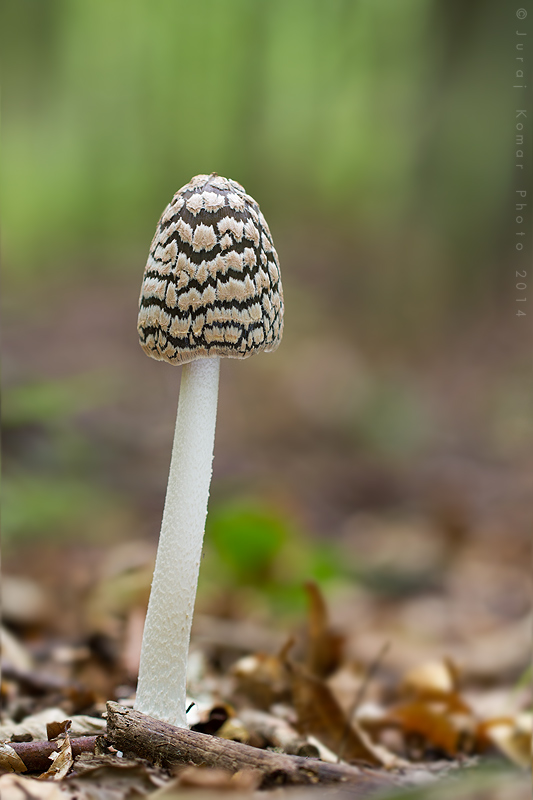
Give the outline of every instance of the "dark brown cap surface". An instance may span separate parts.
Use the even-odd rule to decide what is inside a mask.
[[[151,247],[141,290],[138,329],[141,346],[146,353],[156,359],[181,364],[203,357],[218,356],[245,358],[257,352],[275,350],[280,342],[283,326],[283,296],[278,259],[268,226],[257,204],[237,182],[213,174],[196,176],[176,193],[160,219]]]

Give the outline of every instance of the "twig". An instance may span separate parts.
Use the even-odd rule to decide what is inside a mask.
[[[135,711],[124,708],[113,702],[108,702],[106,743],[123,752],[125,756],[137,756],[164,767],[172,767],[185,764],[221,768],[233,773],[243,770],[256,770],[262,774],[261,788],[284,784],[351,783],[361,790],[360,798],[371,792],[398,785],[398,780],[389,774],[343,765],[331,764],[303,757],[280,754],[170,725]]]
[[[48,769],[51,763],[49,757],[54,752],[58,751],[62,743],[60,742],[41,740],[29,742],[8,742],[9,746],[13,749],[22,760],[27,768],[28,772],[42,772]],[[94,752],[97,736],[86,736],[71,739],[72,752],[73,758],[84,752]]]

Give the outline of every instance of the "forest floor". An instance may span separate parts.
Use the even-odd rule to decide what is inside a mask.
[[[84,286],[84,311],[59,298],[74,336],[65,339],[44,314],[11,323],[4,338],[4,382],[17,396],[17,404],[7,404],[4,455],[7,475],[42,480],[47,498],[71,483],[71,473],[96,488],[92,495],[58,495],[72,516],[55,515],[37,501],[18,518],[9,510],[10,534],[3,553],[2,698],[0,800],[125,800],[144,796],[165,800],[186,797],[388,797],[485,800],[526,798],[531,751],[530,588],[531,455],[505,417],[493,422],[491,442],[513,434],[513,448],[495,453],[478,428],[482,399],[503,375],[459,345],[416,379],[418,396],[427,398],[441,429],[455,431],[440,447],[434,441],[404,458],[371,449],[360,433],[342,428],[342,406],[331,407],[327,421],[320,414],[334,394],[315,382],[316,366],[299,350],[297,379],[283,361],[276,374],[252,365],[230,364],[223,375],[212,496],[212,529],[208,528],[189,662],[190,723],[192,732],[243,745],[237,770],[206,768],[206,754],[194,756],[194,735],[184,760],[157,761],[149,747],[118,756],[105,720],[107,701],[131,710],[164,490],[176,386],[173,371],[152,363],[139,382],[142,358],[126,335],[133,299],[117,284],[103,300],[96,285]],[[346,769],[349,780],[327,784],[307,769],[308,785],[290,786],[289,766],[247,765],[247,744],[259,751]],[[279,532],[278,546],[259,552],[246,552],[251,568],[227,550],[237,527],[247,526]],[[342,365],[357,355],[346,353],[324,367],[331,380],[343,388]],[[90,379],[63,415],[70,389],[80,374]],[[24,415],[24,385],[45,400]],[[50,413],[47,392],[53,382],[62,388]],[[242,413],[241,408],[259,408],[262,421]],[[147,421],[157,400],[157,422]],[[227,506],[225,494],[238,499]]]

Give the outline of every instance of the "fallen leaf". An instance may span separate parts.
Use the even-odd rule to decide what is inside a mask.
[[[385,716],[385,720],[397,724],[405,736],[417,736],[422,737],[423,742],[444,752],[452,758],[462,752],[472,752],[475,738],[475,723],[473,711],[457,690],[457,670],[449,659],[441,660],[424,662],[406,672],[401,683],[400,692],[410,698],[391,709]]]
[[[67,734],[58,751],[53,752],[49,757],[52,763],[48,770],[38,777],[39,780],[53,780],[58,781],[65,777],[73,763],[72,750],[70,740]]]
[[[287,662],[291,677],[293,702],[298,718],[297,728],[301,733],[313,735],[328,748],[347,761],[358,760],[375,765],[390,765],[396,760],[394,756],[372,742],[356,722],[349,721],[326,683],[295,663]]]
[[[243,724],[238,718],[233,717],[227,720],[224,723],[217,732],[218,737],[234,741],[238,741],[242,743],[248,743],[249,739],[249,732]]]
[[[231,671],[237,680],[236,690],[244,695],[257,707],[264,710],[268,710],[272,704],[287,700],[290,694],[287,670],[279,655],[269,655],[262,653],[258,653],[240,659],[234,664]]]
[[[151,795],[152,800],[164,800],[168,798],[181,796],[183,789],[194,789],[218,792],[244,792],[248,793],[258,788],[263,776],[259,771],[245,770],[235,773],[231,773],[222,769],[188,766],[179,771],[178,776],[166,786]]]
[[[47,739],[51,741],[56,738],[63,734],[66,734],[73,722],[69,719],[59,722],[55,722],[47,723]]]
[[[8,774],[0,777],[0,798],[7,800],[65,800],[65,795],[56,784],[49,784],[41,782],[37,779]]]
[[[24,763],[15,750],[6,743],[0,743],[0,769],[1,769],[7,772],[17,772],[15,773],[25,772],[27,769]]]
[[[7,721],[0,725],[0,740],[8,740],[15,736],[19,741],[21,736],[29,735],[33,740],[42,740],[47,739],[47,725],[65,719],[65,712],[60,708],[49,708],[38,713],[27,717],[19,724],[12,721]],[[70,736],[74,738],[89,735],[96,735],[105,733],[107,723],[101,718],[84,715],[73,715],[71,719],[72,724],[69,730]]]
[[[34,580],[27,577],[2,574],[2,617],[7,624],[19,628],[23,626],[39,626],[45,621],[49,612],[49,604],[47,596],[42,587]]]
[[[331,629],[326,603],[318,585],[310,580],[304,585],[309,599],[307,656],[306,662],[307,667],[312,674],[322,678],[329,677],[339,666],[342,659],[345,637]]]
[[[2,655],[2,661],[11,665],[16,668],[23,670],[31,670],[33,666],[33,661],[26,647],[10,632],[2,626],[0,629],[0,647]]]
[[[457,671],[449,660],[423,662],[410,670],[404,675],[400,689],[406,694],[426,699],[447,697],[456,692],[457,684]]]
[[[328,748],[318,739],[314,736],[310,735],[307,738],[309,745],[316,748],[317,757],[322,761],[329,763],[346,763],[345,761],[339,760],[339,756]]]
[[[452,702],[429,702],[418,700],[397,705],[386,714],[386,719],[389,723],[398,724],[405,735],[411,735],[415,734],[421,737],[434,747],[453,757],[458,754],[467,734],[473,739],[473,719],[470,714],[465,712],[461,699],[452,696]]]
[[[113,756],[89,756],[85,759],[77,758],[74,767],[75,772],[70,774],[64,781],[62,786],[80,800],[131,800],[148,795],[152,797],[154,792],[161,787],[169,783],[168,775],[163,778],[164,772],[139,760],[120,758]]]
[[[524,712],[511,717],[504,717],[486,721],[480,724],[478,731],[480,743],[484,744],[488,741],[494,745],[512,762],[520,767],[527,768],[531,765],[532,749],[533,715]]]
[[[354,709],[354,700],[359,697],[360,698],[364,686],[367,681],[365,673],[360,666],[352,662],[345,664],[327,679],[327,684],[342,708],[347,715]],[[375,696],[379,694],[379,688],[376,682],[371,681],[365,688],[365,696],[370,695]]]
[[[299,749],[307,743],[307,739],[301,736],[287,720],[275,714],[249,708],[240,710],[239,716],[248,733],[248,738],[255,746],[272,746],[290,754],[299,754]]]

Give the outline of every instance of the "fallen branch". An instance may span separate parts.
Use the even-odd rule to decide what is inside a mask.
[[[108,702],[106,743],[123,752],[125,756],[137,756],[164,767],[193,764],[199,766],[215,767],[234,773],[244,770],[255,770],[262,774],[261,788],[283,784],[349,783],[358,785],[363,796],[370,792],[397,785],[400,781],[386,773],[346,765],[326,763],[313,759],[276,753],[182,728],[178,728],[140,713],[120,706],[114,702]]]
[[[29,772],[45,772],[50,766],[51,762],[49,756],[60,749],[62,742],[51,741],[41,740],[43,741],[21,742],[8,742],[9,746],[14,750],[21,759]],[[97,736],[87,736],[71,739],[72,752],[73,758],[84,752],[90,752],[94,753]]]

